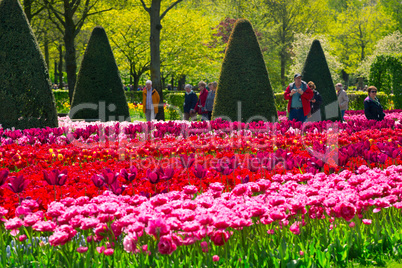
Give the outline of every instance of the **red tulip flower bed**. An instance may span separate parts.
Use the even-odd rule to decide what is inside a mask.
[[[380,122],[363,120],[360,113],[349,115],[347,123],[320,122],[307,124],[285,121],[276,124],[260,122],[246,124],[221,121],[188,123],[184,122],[86,124],[63,121],[58,129],[0,130],[0,215],[4,216],[5,228],[16,236],[24,225],[38,232],[52,232],[48,242],[53,246],[60,246],[70,241],[78,231],[94,230],[91,234],[99,245],[98,254],[113,255],[113,246],[100,247],[106,236],[110,242],[120,236],[125,242],[123,250],[134,253],[141,252],[136,241],[130,249],[128,238],[137,241],[144,231],[156,239],[155,248],[143,250],[153,254],[157,251],[162,254],[172,254],[179,246],[190,245],[209,237],[215,246],[224,245],[235,231],[250,226],[275,225],[271,232],[285,227],[296,235],[302,233],[308,219],[328,219],[330,223],[339,218],[347,222],[370,215],[365,213],[390,207],[401,208],[402,180],[402,112],[387,112],[386,120]],[[235,219],[229,211],[226,218],[210,211],[211,222],[203,217],[205,210],[197,210],[198,205],[206,209],[224,204],[230,210],[239,205]],[[169,222],[176,201],[185,202],[178,207],[193,211],[194,216],[184,221],[185,216],[173,216],[181,222]],[[125,211],[96,207],[94,213],[82,212],[83,207],[91,203],[101,206],[102,200],[124,207]],[[139,220],[139,207],[149,212],[147,218]],[[114,226],[125,217],[135,217],[118,226]],[[70,216],[69,207],[77,207],[79,212]],[[98,229],[105,227],[111,232],[103,236]],[[132,225],[139,221],[142,227],[135,232]],[[190,241],[185,242],[189,235],[201,231]],[[359,222],[367,225],[371,218]],[[243,207],[242,203],[249,202],[249,208]],[[160,228],[157,234],[152,231],[154,227]],[[57,235],[69,234],[61,240]],[[163,222],[152,222],[158,217]],[[234,202],[232,206],[224,202]]]

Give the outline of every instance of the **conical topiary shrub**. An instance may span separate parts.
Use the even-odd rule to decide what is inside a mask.
[[[238,19],[235,24],[229,39],[224,59],[222,66],[214,103],[212,118],[218,118],[229,119],[233,121],[240,121],[244,122],[262,120],[274,121],[277,120],[277,113],[274,100],[274,97],[270,83],[267,70],[257,38],[250,22],[244,19]]]
[[[116,62],[105,31],[101,26],[97,26],[93,30],[84,55],[78,75],[71,106],[70,115],[70,119],[97,119],[103,121],[112,121],[117,120],[121,121],[130,120],[129,110],[125,95],[123,86]]]
[[[325,56],[319,40],[314,40],[311,47],[305,62],[304,67],[302,73],[303,80],[307,82],[312,81],[315,83],[317,91],[319,92],[322,97],[321,112],[321,116],[322,120],[341,120],[341,116],[340,112],[336,93],[335,89]]]
[[[4,129],[14,127],[18,129],[22,129],[38,127],[57,127],[58,123],[56,107],[47,68],[42,54],[36,39],[26,17],[18,0],[2,0],[0,3],[0,123]]]

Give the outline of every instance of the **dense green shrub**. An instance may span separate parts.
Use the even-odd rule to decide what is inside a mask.
[[[370,84],[376,86],[378,90],[389,94],[392,88],[395,97],[395,102],[394,100],[395,109],[402,109],[402,55],[378,55],[370,67],[370,79],[369,77]]]
[[[2,0],[0,3],[0,110],[0,124],[5,128],[9,128],[14,127],[19,129],[23,129],[37,127],[58,127],[57,115],[54,98],[51,88],[51,84],[47,68],[39,46],[21,6],[17,0]]]
[[[305,62],[302,73],[303,80],[307,82],[312,81],[314,82],[318,91],[322,97],[321,112],[321,116],[322,120],[341,120],[341,117],[336,93],[332,78],[328,66],[326,59],[319,40],[314,40],[311,47]]]
[[[244,19],[239,19],[236,22],[231,33],[222,66],[215,99],[212,117],[216,118],[220,117],[229,118],[233,121],[245,121],[265,119],[271,121],[277,120],[277,113],[274,101],[274,97],[271,86],[266,66],[257,38],[250,22]]]
[[[368,96],[368,92],[359,91],[361,92],[347,92],[347,94],[349,98],[349,110],[364,110],[364,99]],[[385,111],[386,110],[395,109],[394,102],[395,104],[395,96],[392,94],[387,94],[383,92],[377,92],[377,97],[379,100]]]
[[[130,120],[129,111],[123,86],[116,62],[105,31],[102,27],[98,26],[93,29],[84,55],[78,75],[71,106],[70,115],[71,119],[99,119],[102,121],[117,120],[121,121]]]

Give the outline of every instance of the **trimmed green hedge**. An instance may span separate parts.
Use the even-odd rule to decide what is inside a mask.
[[[129,110],[120,75],[108,38],[104,29],[100,26],[96,26],[92,32],[86,49],[77,78],[73,96],[71,103],[71,107],[69,115],[71,119],[98,119],[102,121],[112,121],[117,120],[121,121],[130,120]]]
[[[233,27],[226,50],[216,91],[216,95],[214,101],[214,106],[212,114],[212,118],[229,118],[233,121],[239,120],[243,122],[254,121],[258,121],[264,118],[270,121],[277,121],[277,112],[274,101],[274,97],[267,70],[259,44],[256,35],[250,22],[245,19],[238,19]]]
[[[332,78],[328,66],[325,56],[324,52],[319,41],[320,40],[314,40],[311,46],[310,50],[304,64],[302,75],[303,79],[307,84],[310,80],[314,82],[322,98],[322,102],[320,106],[321,116],[322,120],[341,121],[341,116],[337,96]]]
[[[45,61],[33,32],[19,2],[15,0],[2,0],[0,3],[0,110],[0,123],[3,128],[10,128],[23,129],[45,127],[58,127],[57,113],[54,98],[51,88],[51,83]]]

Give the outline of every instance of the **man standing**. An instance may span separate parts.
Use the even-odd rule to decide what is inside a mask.
[[[336,84],[336,88],[338,100],[339,105],[341,113],[342,121],[344,121],[344,116],[345,112],[348,108],[348,104],[349,100],[347,94],[343,89],[343,87],[341,83],[337,83],[339,84]]]
[[[187,122],[190,118],[190,116],[192,120],[196,120],[196,115],[195,108],[197,104],[198,98],[196,94],[192,89],[192,86],[189,84],[188,83],[185,87],[185,92],[186,90],[185,96],[185,100],[183,109],[184,113],[184,120],[187,120]]]
[[[156,89],[152,89],[152,81],[147,79],[146,84],[146,85],[143,90],[143,112],[145,113],[147,122],[152,120],[155,119],[155,115],[158,113],[158,109],[160,98],[160,97]]]
[[[290,121],[294,119],[301,122],[305,122],[307,116],[310,112],[311,108],[310,105],[310,101],[313,97],[314,93],[307,84],[306,82],[302,81],[302,76],[299,74],[294,74],[294,82],[290,84],[286,89],[284,96],[285,100],[289,100],[288,105],[289,119]]]

